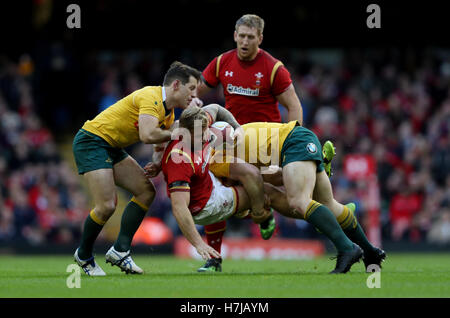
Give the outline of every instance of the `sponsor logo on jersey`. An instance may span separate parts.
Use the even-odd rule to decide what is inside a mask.
[[[307,151],[314,154],[315,153],[317,152],[317,148],[315,144],[313,143],[308,143],[306,147]]]
[[[233,77],[233,71],[225,71],[225,76],[227,77],[230,76],[228,77]]]
[[[259,89],[244,88],[241,86],[235,86],[231,84],[229,84],[228,83],[227,88],[228,93],[233,94],[235,94],[247,96],[259,96]]]

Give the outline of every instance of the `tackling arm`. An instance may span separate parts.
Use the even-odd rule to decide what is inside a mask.
[[[156,144],[166,142],[171,140],[171,131],[159,128],[159,123],[157,118],[153,116],[145,114],[141,114],[139,117],[139,136],[142,142],[149,144]]]
[[[236,120],[232,113],[230,112],[225,108],[217,104],[211,104],[207,105],[202,108],[209,113],[213,119],[213,121],[224,121],[230,124],[234,129],[239,129],[240,125]]]

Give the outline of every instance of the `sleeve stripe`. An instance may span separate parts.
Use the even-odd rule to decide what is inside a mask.
[[[216,77],[219,78],[219,74],[220,62],[223,54],[222,54],[218,56],[216,64]]]
[[[273,82],[276,72],[281,65],[282,67],[283,63],[280,61],[278,61],[274,66],[272,70],[271,76],[270,79],[270,86],[272,86]]]
[[[173,186],[175,187],[170,187],[169,190],[182,189],[187,190],[185,189],[190,190],[190,187],[188,186]]]
[[[175,192],[190,192],[190,189],[172,189],[174,188],[170,189],[169,190],[170,193]]]

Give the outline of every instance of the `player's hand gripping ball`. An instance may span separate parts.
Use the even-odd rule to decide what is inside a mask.
[[[211,142],[212,146],[216,149],[226,149],[227,146],[232,147],[234,142],[233,137],[234,132],[234,128],[228,123],[223,121],[217,121],[211,125],[210,130],[211,138]]]

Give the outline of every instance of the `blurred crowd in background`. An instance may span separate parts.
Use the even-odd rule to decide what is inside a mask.
[[[355,202],[357,206],[357,215],[362,225],[367,227],[367,206],[361,194],[367,186],[367,181],[350,181],[343,172],[343,159],[346,154],[360,153],[373,155],[376,160],[381,199],[380,209],[383,240],[445,244],[450,242],[450,51],[435,49],[412,50],[376,49],[328,50],[284,50],[267,48],[269,52],[282,61],[290,72],[295,88],[303,106],[304,126],[314,131],[322,142],[328,139],[333,141],[338,151],[333,163],[332,182],[336,199],[342,203]],[[64,243],[78,241],[82,224],[91,207],[87,193],[69,158],[61,156],[61,148],[68,145],[83,122],[133,91],[147,85],[160,85],[167,61],[162,50],[114,53],[108,52],[89,53],[82,67],[89,70],[82,78],[80,94],[85,104],[79,106],[79,123],[69,115],[59,117],[59,126],[50,128],[37,96],[41,79],[35,69],[40,66],[32,54],[15,59],[0,57],[0,242],[26,241],[33,244],[49,242]],[[147,215],[162,219],[175,235],[181,234],[171,213],[164,182],[161,175],[153,180],[157,190],[157,196]],[[306,222],[277,216],[278,226],[276,236],[293,238],[317,238],[322,237]],[[202,70],[219,51],[186,51],[177,59]],[[229,220],[227,236],[259,236],[257,227],[248,220]],[[151,159],[152,146],[138,144],[126,149],[143,166]],[[215,102],[223,105],[223,96],[219,88],[204,98],[204,103]],[[48,68],[66,66],[64,51],[55,56],[58,60],[48,63]],[[69,127],[74,131],[66,139],[60,138],[60,127]],[[284,119],[286,115],[285,109],[280,106]]]

